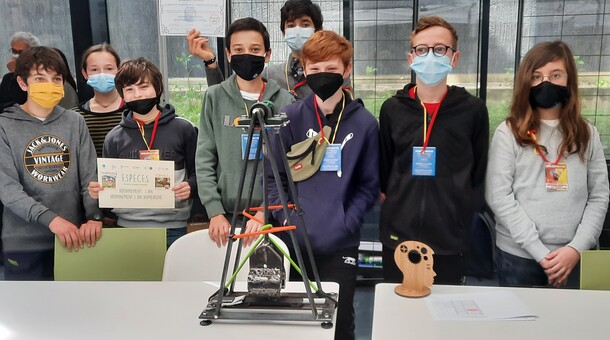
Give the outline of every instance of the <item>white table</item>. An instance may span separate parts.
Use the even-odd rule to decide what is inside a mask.
[[[512,340],[529,339],[537,340],[550,339],[554,340],[569,339],[610,339],[610,291],[595,291],[556,289],[457,286],[433,286],[431,294],[459,294],[475,292],[487,292],[494,289],[511,290],[540,317],[533,321],[478,321],[474,320],[462,321],[437,321],[433,320],[425,302],[426,298],[412,299],[400,297],[394,293],[395,284],[377,284],[375,291],[375,296],[372,335],[372,340],[412,339],[425,340],[434,339],[492,339],[497,340],[508,339]]]
[[[289,323],[285,322],[217,321],[208,326],[201,326],[199,316],[207,304],[208,297],[218,289],[216,284],[197,282],[32,282],[0,281],[0,340],[95,339],[177,339],[278,339],[288,337],[292,340],[301,339],[333,339],[335,328],[323,329],[318,322]],[[304,291],[303,283],[289,282],[286,291]],[[339,286],[335,283],[322,283],[325,292],[337,292]]]

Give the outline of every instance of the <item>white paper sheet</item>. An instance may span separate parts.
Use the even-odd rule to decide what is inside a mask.
[[[460,294],[433,294],[426,298],[426,303],[431,314],[434,320],[534,320],[537,316],[517,295],[510,291],[506,290],[494,290],[489,292]]]
[[[175,184],[174,161],[162,161],[104,158],[98,158],[98,181],[105,189],[99,192],[99,208],[175,208],[175,194],[171,189]]]
[[[226,0],[159,0],[159,31],[161,35],[168,36],[186,36],[188,31],[195,28],[200,31],[202,36],[211,37],[224,37],[225,33]]]

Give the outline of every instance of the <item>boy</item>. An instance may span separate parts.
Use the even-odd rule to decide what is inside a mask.
[[[301,180],[295,183],[315,261],[321,280],[339,282],[340,288],[335,339],[354,339],[354,317],[353,300],[356,282],[358,250],[363,215],[373,204],[379,195],[378,162],[379,135],[377,122],[373,115],[365,109],[360,99],[352,100],[348,92],[342,89],[343,82],[351,73],[352,46],[345,38],[332,31],[321,30],[313,34],[305,44],[302,51],[306,77],[314,93],[306,98],[282,109],[287,113],[290,123],[280,129],[279,135],[288,151],[294,145],[305,140],[330,128],[331,133],[322,137],[322,143],[328,143],[320,169],[307,179],[296,173],[303,167],[295,165],[293,174]],[[305,231],[299,223],[296,212],[292,212],[289,222],[296,224],[301,251],[311,280],[311,265],[300,233]],[[278,190],[269,166],[267,169],[270,205],[280,204]],[[284,168],[278,139],[272,143],[276,161],[280,169]],[[282,210],[274,210],[274,217],[282,223],[288,222]],[[287,182],[285,171],[279,171],[284,188]],[[332,158],[338,166],[326,166],[324,162]],[[300,275],[294,271],[289,277],[299,279]],[[331,157],[331,148],[339,157]],[[290,248],[293,243],[286,241]],[[294,198],[288,197],[291,204]],[[293,260],[295,252],[291,249]]]
[[[104,158],[148,159],[169,160],[175,163],[175,185],[172,189],[175,194],[175,209],[138,209],[116,208],[112,210],[118,217],[117,224],[122,227],[158,227],[167,229],[167,244],[168,248],[177,238],[186,234],[187,221],[190,215],[192,203],[189,199],[198,192],[194,160],[196,147],[197,133],[194,126],[188,121],[176,115],[174,107],[170,104],[160,107],[160,97],[163,91],[162,75],[156,66],[144,58],[123,62],[115,77],[115,86],[125,102],[126,109],[121,123],[109,132],[104,141],[103,154]],[[92,196],[96,199],[103,188],[99,182],[92,182],[89,187]]]
[[[483,191],[488,145],[488,114],[484,103],[461,87],[447,86],[447,74],[456,66],[460,56],[457,47],[458,36],[454,28],[442,18],[433,16],[420,18],[411,36],[411,51],[408,55],[408,60],[417,77],[416,84],[409,84],[384,103],[380,112],[381,156],[380,171],[382,196],[386,197],[381,209],[380,238],[383,244],[383,268],[385,281],[400,282],[403,276],[394,261],[394,248],[403,241],[414,240],[426,243],[434,250],[434,269],[437,274],[435,282],[445,284],[463,284],[466,271],[466,254],[469,248],[471,224],[475,211],[483,206]]]
[[[87,184],[96,177],[96,154],[84,120],[80,115],[57,106],[63,95],[65,65],[60,55],[48,47],[31,47],[21,53],[16,65],[15,73],[19,87],[27,93],[26,103],[6,108],[0,116],[0,154],[4,158],[0,162],[0,197],[5,207],[3,214],[4,229],[2,233],[4,252],[5,278],[9,280],[53,280],[53,259],[54,237],[58,236],[62,245],[77,251],[85,242],[89,246],[94,246],[100,235],[101,225],[99,221],[100,213],[96,203],[87,196]]]
[[[319,6],[310,0],[287,0],[281,9],[280,16],[280,27],[283,38],[291,50],[286,62],[276,64],[268,66],[263,74],[266,79],[273,79],[282,87],[294,95],[296,100],[300,100],[310,95],[312,91],[304,76],[300,52],[305,42],[314,32],[322,29],[323,17]],[[215,56],[208,44],[208,39],[199,36],[200,32],[192,29],[187,38],[190,53],[199,57],[204,61],[206,77],[209,85],[219,84],[223,79],[223,75],[218,67]],[[350,81],[348,77],[344,82],[344,87],[350,87]]]
[[[226,35],[227,46],[226,55],[235,73],[220,84],[209,87],[204,97],[197,148],[196,163],[199,193],[202,202],[210,218],[209,234],[219,247],[227,242],[231,216],[225,216],[228,212],[232,213],[234,208],[242,164],[241,136],[243,131],[231,125],[235,118],[246,114],[256,101],[272,101],[277,109],[293,102],[294,98],[273,80],[263,81],[262,74],[265,63],[269,61],[271,54],[269,35],[264,25],[258,20],[251,18],[243,18],[235,21],[229,28]],[[256,184],[253,196],[252,206],[260,205],[262,201],[261,187]],[[253,221],[248,221],[246,231],[256,231],[260,226]],[[253,169],[249,166],[246,178],[250,179]],[[257,177],[257,181],[261,180],[262,173],[259,166]],[[256,217],[261,221],[263,214],[259,212]],[[240,210],[244,208],[246,201],[242,200]],[[244,243],[251,243],[252,237]]]

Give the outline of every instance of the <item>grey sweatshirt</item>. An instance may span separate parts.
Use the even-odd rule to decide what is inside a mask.
[[[87,191],[88,182],[96,180],[96,153],[84,119],[78,114],[58,106],[54,108],[48,118],[42,121],[29,115],[17,104],[6,109],[0,116],[0,189],[0,199],[4,205],[2,241],[5,251],[39,251],[53,249],[54,237],[48,226],[54,218],[59,216],[80,227],[85,220],[85,216],[98,212],[97,202],[90,198]]]
[[[532,146],[523,147],[517,144],[513,134],[507,123],[503,122],[496,130],[490,147],[486,183],[486,198],[496,217],[496,244],[501,250],[514,255],[535,260],[539,262],[550,252],[558,248],[568,245],[579,251],[587,250],[594,246],[602,228],[609,200],[609,188],[607,168],[603,150],[597,129],[589,124],[591,138],[585,154],[585,161],[581,160],[578,154],[570,154],[559,161],[566,164],[568,176],[568,190],[552,192],[546,191],[545,180],[545,163]],[[542,123],[537,134],[540,144],[546,146],[548,152],[547,159],[553,162],[557,159],[559,146],[562,140],[562,134],[559,126],[555,127]]]

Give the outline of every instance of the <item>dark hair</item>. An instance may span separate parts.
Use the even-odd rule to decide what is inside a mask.
[[[158,68],[151,62],[143,57],[137,58],[137,59],[125,61],[119,68],[115,76],[115,86],[122,98],[123,96],[123,88],[130,85],[139,84],[148,81],[155,89],[157,96],[160,96],[163,92],[163,83],[162,76]]]
[[[584,160],[584,155],[590,139],[591,133],[587,124],[580,111],[580,97],[578,87],[577,69],[574,57],[568,45],[561,41],[539,43],[529,50],[521,62],[517,71],[512,100],[507,121],[517,142],[522,146],[533,145],[533,141],[526,131],[540,128],[540,117],[537,111],[531,107],[529,99],[532,83],[532,77],[535,70],[544,67],[547,63],[560,60],[565,63],[567,75],[567,84],[569,95],[567,102],[563,104],[560,115],[560,124],[563,136],[559,149],[559,153],[578,153],[580,158]]]
[[[71,72],[67,59],[65,55],[60,49],[56,48],[51,48],[55,51],[60,55],[64,62],[66,66],[66,73],[62,75],[64,79],[64,81],[69,83],[72,87],[73,89],[77,90],[76,82],[71,73]]]
[[[242,31],[255,31],[260,33],[263,38],[265,51],[270,51],[270,39],[269,34],[266,28],[263,23],[256,19],[249,17],[244,18],[238,19],[232,23],[227,31],[226,36],[227,49],[230,51],[231,49],[231,36],[235,33]]]
[[[81,65],[82,65],[82,69],[86,72],[87,64],[87,60],[89,56],[93,53],[100,52],[108,52],[115,58],[117,69],[120,65],[120,58],[118,54],[114,48],[109,44],[104,42],[104,43],[91,46],[83,53]]]
[[[285,32],[285,25],[287,21],[291,21],[304,16],[308,16],[312,19],[314,26],[315,31],[322,30],[323,18],[320,7],[316,4],[314,4],[309,0],[287,0],[281,9],[281,17],[280,28],[282,32]]]
[[[66,64],[59,53],[51,48],[43,46],[39,46],[37,47],[31,47],[23,51],[17,59],[16,64],[15,75],[21,77],[25,83],[26,83],[32,69],[38,70],[40,67],[47,71],[51,70],[63,76],[68,73]]]
[[[452,48],[457,49],[458,41],[458,35],[454,27],[450,24],[444,19],[440,17],[436,16],[427,16],[420,18],[416,24],[415,29],[411,33],[410,38],[412,42],[414,36],[420,32],[428,28],[439,26],[445,28],[450,31],[453,39],[453,44]]]

